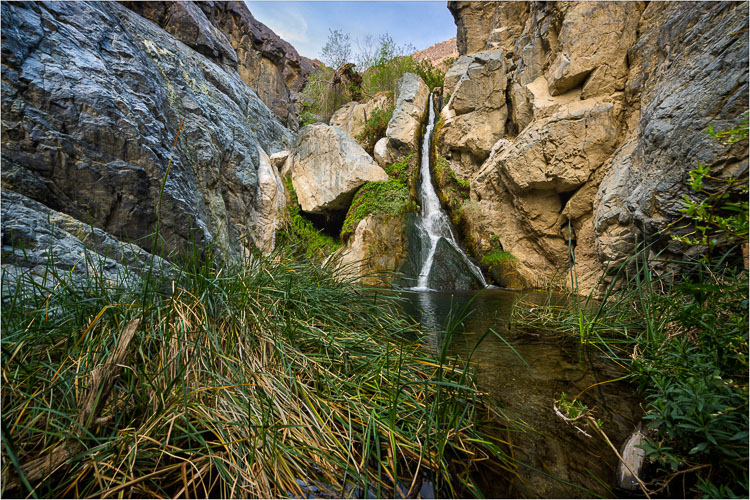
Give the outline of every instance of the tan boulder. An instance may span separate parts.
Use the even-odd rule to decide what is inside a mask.
[[[292,181],[298,200],[303,211],[314,213],[325,213],[330,211],[347,209],[356,190],[366,182],[387,180],[388,176],[384,170],[376,164],[367,152],[342,130],[332,126],[321,124],[305,126],[300,132],[292,154],[287,161],[285,168],[291,175]]]
[[[356,140],[360,145],[365,146],[364,141],[356,139],[364,130],[366,121],[371,117],[373,112],[379,109],[386,109],[390,103],[386,94],[378,94],[368,101],[364,103],[353,101],[345,104],[338,108],[332,116],[329,122],[330,125],[335,126],[345,131],[348,135]]]
[[[627,53],[636,40],[638,24],[643,7],[637,2],[581,2],[576,4],[566,13],[558,39],[560,50],[549,69],[549,91],[551,95],[559,95],[585,83],[582,93],[583,98],[607,94],[624,89],[628,72]]]
[[[398,271],[406,261],[408,257],[407,237],[404,230],[405,218],[382,215],[368,215],[359,222],[354,233],[348,240],[346,244],[334,254],[334,259],[339,261],[339,275],[357,279],[365,286],[378,286],[389,285],[394,277],[393,273]]]
[[[505,54],[504,50],[493,50],[473,54],[470,58],[470,62],[466,64],[466,57],[452,68],[466,68],[458,81],[446,109],[440,112],[444,122],[437,136],[439,150],[449,161],[454,171],[463,178],[471,177],[479,166],[489,155],[493,145],[503,137],[508,113],[505,94],[508,81]]]

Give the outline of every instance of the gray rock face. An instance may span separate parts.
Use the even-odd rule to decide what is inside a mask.
[[[244,2],[184,1],[163,1],[153,2],[125,1],[121,3],[140,15],[154,22],[181,41],[219,64],[236,69],[242,79],[274,113],[281,122],[293,130],[297,130],[299,114],[295,103],[296,93],[301,91],[306,84],[308,75],[315,69],[316,63],[299,55],[294,48],[253,17]]]
[[[59,277],[71,281],[74,286],[98,279],[124,286],[134,285],[151,265],[153,273],[169,274],[173,272],[172,266],[166,261],[150,254],[135,245],[123,243],[105,232],[76,220],[69,216],[49,209],[44,205],[19,194],[3,190],[1,199],[3,224],[0,230],[2,241],[3,296],[12,295],[19,279],[30,279],[49,287],[54,287]],[[45,274],[49,262],[54,262],[58,275]]]
[[[435,290],[442,291],[465,290],[477,290],[485,287],[481,282],[473,273],[467,265],[462,255],[444,238],[440,238],[436,245],[433,262],[428,277],[427,286]]]
[[[287,161],[284,172],[289,171],[298,200],[303,211],[314,213],[325,213],[335,210],[347,209],[357,189],[367,182],[388,180],[388,175],[349,135],[339,128],[322,124],[305,126],[300,132],[292,154]]]
[[[182,43],[157,26],[117,3],[2,3],[2,189],[15,191],[124,240],[134,241],[150,252],[156,219],[155,209],[160,200],[161,244],[171,252],[214,243],[220,255],[232,260],[250,245],[259,202],[257,198],[259,147],[270,154],[289,148],[293,136],[233,71],[216,63]]]

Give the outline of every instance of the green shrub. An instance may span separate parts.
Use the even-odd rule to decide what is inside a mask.
[[[363,131],[357,135],[356,139],[364,143],[364,148],[368,153],[372,154],[375,145],[378,140],[384,136],[389,122],[392,116],[394,108],[394,104],[390,104],[383,108],[376,108],[371,114],[365,123]]]
[[[494,248],[494,249],[485,254],[480,258],[481,262],[490,266],[496,265],[502,263],[513,262],[518,260],[514,255],[499,248]]]
[[[302,215],[295,191],[290,177],[288,176],[283,180],[291,199],[287,207],[287,220],[284,227],[277,233],[278,245],[285,247],[294,255],[309,260],[322,261],[342,245],[341,243],[331,236],[327,235]]]
[[[397,179],[404,183],[404,184],[408,184],[409,170],[409,163],[414,154],[413,152],[401,161],[390,165],[385,168],[386,173],[392,178]]]

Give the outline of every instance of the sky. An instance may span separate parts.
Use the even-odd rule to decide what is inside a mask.
[[[456,36],[456,26],[444,0],[438,1],[245,1],[254,17],[266,25],[283,39],[292,44],[300,54],[309,58],[320,58],[320,52],[328,37],[330,29],[339,29],[351,35],[352,49],[356,53],[356,39],[362,40],[369,34],[376,37],[387,32],[398,45],[412,44],[418,51]]]

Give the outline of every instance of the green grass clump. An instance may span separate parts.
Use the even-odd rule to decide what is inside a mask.
[[[285,226],[278,233],[279,245],[290,249],[295,255],[304,259],[313,259],[321,262],[342,245],[340,242],[319,229],[309,220],[303,217],[291,179],[288,175],[283,181],[290,196],[290,200],[287,206],[287,218]]]
[[[503,263],[518,261],[514,255],[499,248],[495,248],[482,256],[481,258],[481,262],[490,266],[497,265]]]
[[[422,338],[417,326],[400,313],[392,299],[376,296],[314,264],[291,260],[281,251],[266,258],[252,256],[236,267],[219,267],[215,262],[199,260],[175,266],[177,274],[129,286],[96,280],[74,282],[50,265],[36,282],[28,274],[9,289],[3,276],[2,353],[2,492],[4,496],[79,497],[292,497],[371,495],[382,497],[413,495],[423,475],[433,480],[441,496],[480,495],[472,476],[479,461],[512,470],[512,463],[500,449],[500,441],[476,428],[486,409],[468,366],[441,354],[435,356],[404,336]]]
[[[384,137],[389,122],[392,116],[395,105],[390,104],[383,108],[376,108],[364,124],[364,128],[362,132],[356,136],[356,140],[364,142],[364,148],[368,153],[372,154],[375,145],[380,138]]]
[[[386,168],[390,178],[387,182],[369,182],[362,186],[356,193],[345,219],[341,232],[341,238],[343,242],[352,235],[360,221],[369,215],[376,215],[380,214],[392,216],[399,216],[409,211],[417,211],[416,204],[411,200],[407,183],[409,172],[409,161],[412,156],[411,154],[407,158]]]

